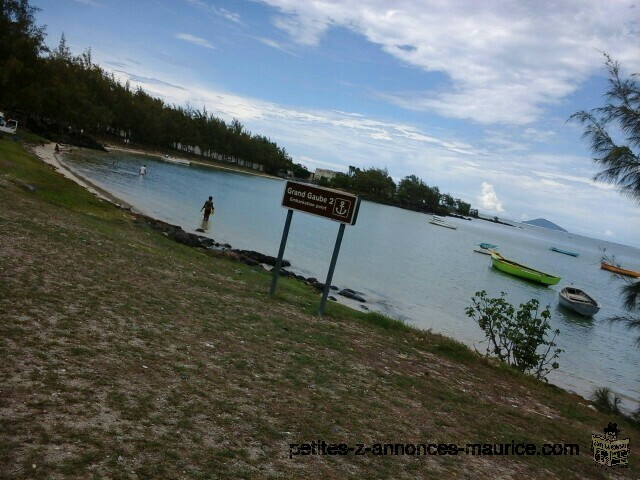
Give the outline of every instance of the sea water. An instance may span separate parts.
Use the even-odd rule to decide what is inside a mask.
[[[452,230],[429,224],[427,215],[369,202],[362,202],[356,225],[347,227],[332,283],[342,288],[351,288],[363,293],[369,309],[379,311],[417,326],[450,336],[483,352],[486,347],[481,330],[464,312],[476,291],[485,290],[494,298],[505,292],[510,303],[518,305],[536,297],[542,306],[551,305],[551,327],[562,331],[556,342],[564,351],[559,358],[560,368],[548,375],[551,382],[587,397],[598,387],[608,387],[623,399],[627,408],[636,408],[640,402],[640,351],[635,343],[636,332],[632,335],[620,324],[611,324],[607,318],[625,314],[619,290],[625,283],[599,268],[603,250],[625,268],[640,272],[640,251],[634,248],[568,233],[518,224],[508,226],[480,220],[446,219],[458,229]],[[285,182],[281,180],[192,165],[188,166],[166,163],[157,158],[114,152],[108,154],[83,151],[65,158],[66,164],[85,177],[148,215],[180,226],[189,232],[205,226],[207,235],[222,243],[275,256],[278,251],[286,214],[281,205]],[[293,263],[290,270],[324,283],[339,224],[328,220],[295,212],[284,257]],[[491,268],[490,257],[473,252],[479,242],[494,243],[506,257],[563,278],[559,284],[549,288],[530,283]],[[559,306],[557,296],[561,288],[571,284],[583,288],[600,303],[601,311],[592,318],[584,318]],[[208,224],[203,224],[200,209],[210,194],[214,199],[215,213]],[[578,258],[548,250],[552,246],[580,253]],[[147,165],[147,176],[136,174],[143,163]]]

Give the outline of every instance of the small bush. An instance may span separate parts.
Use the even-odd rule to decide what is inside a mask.
[[[607,387],[603,387],[595,389],[593,396],[593,402],[596,409],[604,413],[615,414],[620,414],[620,408],[621,398],[616,395],[612,395],[611,390]]]
[[[475,321],[485,333],[487,344],[487,356],[492,354],[521,372],[532,374],[539,379],[544,379],[550,371],[558,368],[559,364],[555,360],[563,350],[553,349],[556,345],[554,341],[560,330],[555,330],[551,339],[547,339],[547,333],[551,328],[549,323],[550,313],[548,305],[543,311],[539,313],[539,302],[535,298],[521,305],[518,310],[505,300],[506,294],[502,292],[500,298],[488,298],[484,290],[476,293],[472,300],[473,304],[465,310],[466,314]]]

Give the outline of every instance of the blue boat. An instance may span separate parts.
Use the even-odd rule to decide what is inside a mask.
[[[579,255],[579,253],[572,252],[567,250],[559,249],[561,248],[551,247],[549,250],[559,253],[566,254],[564,255],[569,255],[574,257],[578,257]]]

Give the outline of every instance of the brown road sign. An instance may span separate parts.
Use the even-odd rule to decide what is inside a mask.
[[[360,203],[358,196],[336,190],[324,188],[296,182],[288,181],[286,185],[282,203],[283,207],[319,216],[342,223],[346,224],[355,225]]]

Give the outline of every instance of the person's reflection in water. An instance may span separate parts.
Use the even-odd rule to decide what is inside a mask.
[[[208,219],[206,220],[203,219],[201,222],[201,226],[200,227],[204,232],[208,232],[208,231],[210,227],[210,223]]]

